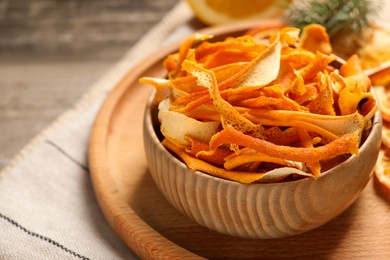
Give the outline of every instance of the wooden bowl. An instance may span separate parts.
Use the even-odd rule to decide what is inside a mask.
[[[180,212],[201,225],[221,233],[246,238],[260,238],[265,239],[286,237],[302,233],[318,227],[330,221],[349,207],[357,198],[371,177],[380,148],[382,119],[379,111],[374,115],[372,128],[370,134],[360,148],[357,156],[353,155],[345,161],[333,168],[325,172],[317,179],[308,178],[294,181],[266,184],[243,184],[214,177],[198,171],[193,171],[162,146],[157,117],[157,109],[153,95],[149,98],[144,117],[144,141],[146,156],[150,172],[158,188],[168,201]]]

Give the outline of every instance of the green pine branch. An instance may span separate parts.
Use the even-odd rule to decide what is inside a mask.
[[[315,23],[320,24],[326,27],[328,33],[331,37],[341,32],[347,32],[354,33],[359,31],[365,27],[368,26],[371,20],[377,13],[380,7],[379,1],[367,0],[304,0],[302,1],[295,1],[286,11],[285,17],[290,25],[303,29],[302,28],[309,24]]]

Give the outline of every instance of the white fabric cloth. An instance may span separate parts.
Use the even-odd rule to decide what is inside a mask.
[[[0,259],[136,259],[137,257],[119,238],[106,221],[97,203],[89,175],[87,160],[87,146],[92,125],[98,110],[106,95],[136,62],[171,41],[186,37],[194,31],[189,22],[192,16],[191,12],[184,2],[179,2],[164,19],[147,33],[124,57],[113,69],[93,86],[76,105],[57,120],[34,139],[0,174]]]

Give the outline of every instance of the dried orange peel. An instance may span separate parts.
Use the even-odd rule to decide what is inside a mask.
[[[375,173],[374,174],[376,183],[380,189],[386,196],[386,197],[390,199],[390,153],[389,155],[390,149],[386,148],[380,151],[375,169]]]
[[[363,138],[370,129],[372,117],[377,109],[377,103],[371,91],[371,82],[360,66],[358,56],[353,56],[341,67],[334,67],[332,62],[336,60],[325,29],[319,25],[309,25],[299,37],[299,29],[290,27],[282,28],[273,34],[267,34],[267,38],[250,35],[231,37],[219,42],[209,42],[210,36],[197,35],[186,40],[177,53],[168,56],[164,63],[168,75],[167,79],[144,77],[140,81],[154,86],[157,91],[157,101],[160,102],[158,114],[164,139],[162,144],[186,163],[190,169],[201,171],[214,176],[243,183],[262,182],[276,182],[318,176],[331,165],[339,163],[340,159],[352,154],[357,154]]]
[[[374,178],[375,182],[385,196],[390,200],[390,108],[389,104],[390,96],[390,91],[389,86],[375,86],[375,91],[378,97],[378,101],[381,109],[383,122],[382,131],[382,145],[377,161],[374,174]]]

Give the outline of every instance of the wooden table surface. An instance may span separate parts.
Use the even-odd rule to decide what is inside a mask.
[[[0,169],[4,167],[34,136],[46,127],[57,117],[73,105],[89,87],[107,72],[126,52],[135,43],[151,28],[176,4],[178,0],[115,0],[108,1],[102,0],[55,0],[51,1],[41,0],[0,0],[0,137]]]

